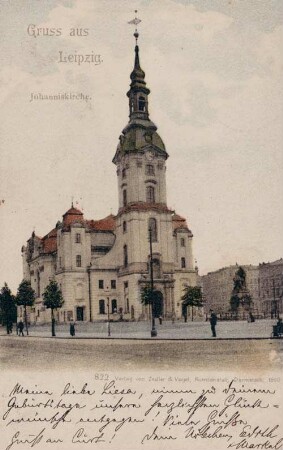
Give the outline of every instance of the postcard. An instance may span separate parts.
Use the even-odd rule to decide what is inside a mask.
[[[133,450],[282,449],[282,308],[283,286],[282,234],[282,14],[282,1],[222,0],[47,0],[1,1],[0,6],[1,42],[1,176],[0,187],[1,244],[0,267],[0,335],[1,449],[6,450],[129,449]]]

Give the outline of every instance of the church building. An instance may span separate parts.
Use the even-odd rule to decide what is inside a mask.
[[[141,292],[146,287],[150,287],[150,260],[152,264],[154,290],[158,291],[156,307],[159,315],[165,318],[182,317],[181,298],[185,285],[195,286],[197,278],[192,251],[192,234],[185,219],[168,208],[166,196],[166,162],[169,155],[155,125],[149,117],[149,97],[150,91],[145,82],[145,74],[140,65],[139,48],[136,42],[134,67],[130,76],[131,82],[127,96],[129,100],[129,121],[119,137],[119,143],[112,162],[116,167],[118,187],[118,213],[99,220],[87,220],[81,211],[73,206],[63,214],[62,220],[45,237],[37,237],[34,232],[22,250],[24,279],[30,280],[36,295],[35,305],[29,312],[31,322],[44,323],[50,321],[50,310],[46,310],[43,304],[43,293],[51,278],[55,279],[60,287],[64,300],[63,307],[57,311],[57,320],[64,323],[72,319],[78,321],[89,321],[106,320],[108,313],[113,320],[122,314],[124,319],[133,320],[143,320],[149,317],[148,307],[141,302]],[[149,234],[151,234],[151,254]]]

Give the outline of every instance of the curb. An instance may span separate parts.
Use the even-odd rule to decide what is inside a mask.
[[[144,337],[140,338],[134,337],[114,337],[110,336],[102,337],[82,337],[78,336],[74,337],[54,336],[33,336],[29,335],[23,337],[27,338],[34,339],[50,339],[73,340],[102,340],[106,341],[110,340],[125,341],[156,341],[160,342],[165,341],[172,341],[170,342],[179,341],[239,341],[262,340],[280,340],[280,338],[264,337],[250,337],[244,338],[246,337],[236,338],[223,338],[219,337],[213,338],[169,338],[147,337],[149,338]],[[2,337],[23,338],[20,336],[12,335],[0,335]]]

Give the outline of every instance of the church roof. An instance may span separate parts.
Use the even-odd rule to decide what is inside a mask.
[[[46,235],[41,239],[42,252],[46,254],[55,252],[56,250],[57,252],[57,231],[55,227],[53,230],[52,230]]]
[[[92,230],[99,231],[114,231],[116,227],[116,219],[114,215],[110,214],[110,215],[100,220],[86,220],[85,222],[88,228]]]
[[[178,229],[185,229],[189,231],[191,234],[191,232],[189,229],[185,218],[175,213],[174,214],[172,217],[172,221],[173,229],[174,231]]]
[[[83,217],[83,213],[78,209],[73,207],[73,204],[72,206],[63,216],[63,226],[66,227],[75,222],[79,222],[81,223],[84,221]]]

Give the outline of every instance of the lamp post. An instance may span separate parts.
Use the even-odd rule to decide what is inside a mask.
[[[110,322],[110,308],[109,301],[109,297],[107,297],[107,307],[108,323],[108,337],[112,336],[111,335]]]
[[[91,268],[92,264],[90,261],[90,264],[87,269],[88,277],[88,284],[89,302],[89,319],[91,323],[92,321],[92,308],[91,287]]]
[[[149,232],[150,252],[150,287],[151,293],[150,291],[151,302],[152,322],[151,333],[151,337],[156,337],[157,335],[157,331],[155,327],[154,307],[154,296],[153,291],[154,293],[153,276],[153,267],[152,248],[152,230],[153,229],[149,228]]]

